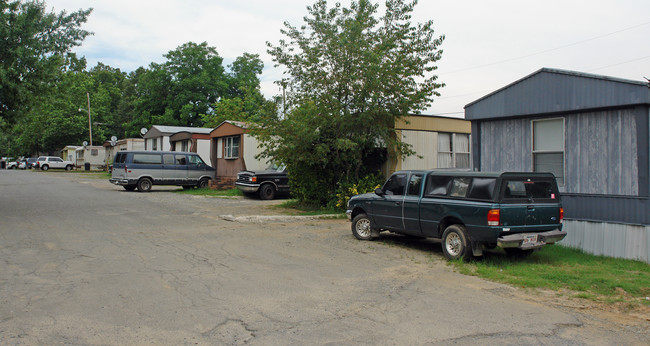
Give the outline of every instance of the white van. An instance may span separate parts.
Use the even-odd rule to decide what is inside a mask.
[[[203,188],[209,186],[209,181],[215,177],[215,169],[204,162],[198,154],[187,152],[128,151],[121,151],[116,154],[113,163],[111,183],[122,186],[129,191],[137,189],[141,192],[150,191],[153,185],[174,185],[186,188],[198,187]]]

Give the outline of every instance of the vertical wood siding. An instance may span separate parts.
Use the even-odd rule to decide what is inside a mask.
[[[481,171],[532,171],[531,136],[531,127],[529,119],[510,119],[504,120],[485,122],[481,122],[481,152],[480,156],[481,164]]]
[[[631,110],[613,110],[590,113],[583,113],[565,117],[565,152],[566,192],[571,193],[609,195],[638,196],[638,169],[637,136],[635,116]]]

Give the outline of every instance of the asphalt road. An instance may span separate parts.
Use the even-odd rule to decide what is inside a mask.
[[[435,242],[388,235],[383,241],[361,242],[352,237],[347,220],[316,220],[288,217],[273,217],[272,202],[244,198],[222,199],[173,194],[169,188],[154,187],[151,193],[128,192],[107,182],[82,174],[1,170],[0,175],[0,344],[143,344],[304,345],[308,344],[441,345],[497,344],[508,345],[551,345],[650,344],[648,323],[619,323],[583,310],[549,304],[539,296],[518,289],[454,273]]]

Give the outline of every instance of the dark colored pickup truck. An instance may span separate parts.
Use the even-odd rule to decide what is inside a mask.
[[[284,166],[279,167],[272,164],[270,167],[263,171],[240,171],[237,175],[235,186],[246,194],[258,194],[260,199],[267,200],[273,199],[279,194],[286,194],[290,193],[288,176]]]
[[[441,239],[443,253],[449,259],[468,259],[474,256],[482,256],[484,248],[491,249],[499,246],[512,255],[527,255],[547,244],[552,244],[563,239],[567,234],[562,230],[563,210],[555,177],[549,173],[512,172],[498,173],[447,171],[400,171],[393,174],[384,185],[373,193],[353,196],[348,203],[347,214],[352,223],[352,232],[357,239],[370,240],[378,236],[381,231],[390,231],[408,235]]]

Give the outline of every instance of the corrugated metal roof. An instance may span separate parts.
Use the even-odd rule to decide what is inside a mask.
[[[162,136],[168,136],[180,132],[186,132],[200,134],[209,134],[213,129],[209,128],[189,127],[170,126],[158,125],[154,125],[144,134],[143,138],[152,138]]]
[[[465,119],[472,120],[487,119],[567,112],[575,112],[583,110],[644,104],[650,104],[650,89],[647,82],[636,81],[578,72],[546,68],[542,68],[534,73],[489,94],[465,106]]]

